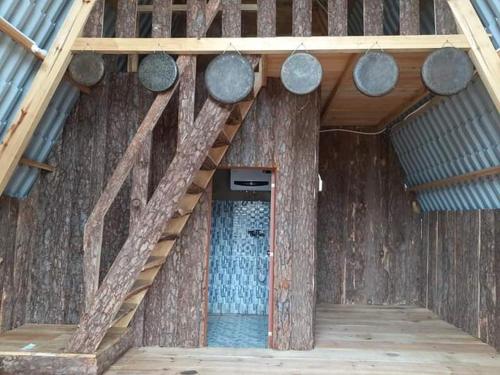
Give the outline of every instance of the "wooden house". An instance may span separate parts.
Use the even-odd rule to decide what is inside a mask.
[[[0,373],[29,374],[373,374],[500,374],[500,111],[499,6],[497,0],[31,0],[1,0],[0,17]],[[442,86],[463,78],[459,70],[470,64],[471,74],[462,89],[444,95],[433,90],[424,70],[433,55],[448,50],[468,60],[463,67],[450,57],[431,80]],[[296,74],[294,84],[303,87],[313,75],[299,76],[300,65],[283,66],[297,55],[306,56],[319,71],[320,82],[307,93],[298,93],[287,85],[286,74]],[[170,86],[157,91],[145,88],[145,78],[154,84],[170,77],[144,68],[149,56],[167,59],[174,75]],[[394,68],[358,76],[363,58],[377,54],[390,59]],[[209,69],[227,55],[250,69],[249,83],[232,75],[231,64],[211,75]],[[366,95],[359,82],[387,84],[387,74],[395,76],[394,86],[379,95]],[[248,95],[223,103],[214,87],[232,95],[244,85]],[[91,86],[74,72],[99,77]],[[75,64],[82,55],[91,61]]]

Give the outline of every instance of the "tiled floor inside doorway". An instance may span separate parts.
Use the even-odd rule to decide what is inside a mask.
[[[250,348],[266,348],[268,336],[268,315],[251,315],[229,314],[210,314],[208,324],[208,347],[215,347]]]

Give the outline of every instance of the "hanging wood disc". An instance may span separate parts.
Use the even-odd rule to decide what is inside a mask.
[[[371,52],[368,52],[361,56],[354,67],[353,74],[353,80],[358,90],[364,94],[371,97],[379,97],[387,94],[395,88],[399,78],[399,68],[393,56],[383,52],[375,51]]]
[[[254,72],[252,66],[246,58],[238,53],[224,53],[214,58],[209,64],[205,73],[205,83],[210,96],[221,103],[232,104],[242,101],[251,93],[254,85]]]
[[[73,57],[68,69],[71,79],[77,83],[86,86],[93,86],[99,82],[104,75],[105,68],[103,56],[92,52],[88,52],[86,53],[77,54]]]
[[[321,82],[323,74],[322,66],[316,57],[308,53],[300,52],[291,55],[286,59],[281,68],[281,80],[286,89],[294,94],[301,95],[309,94],[318,88]]]
[[[156,53],[146,56],[140,63],[138,71],[138,77],[143,86],[149,90],[155,92],[160,92],[168,90],[176,81],[178,74],[178,69],[175,60],[169,55],[165,53]]]
[[[474,71],[474,67],[467,53],[461,50],[451,47],[445,47],[431,53],[427,58],[422,67],[422,79],[426,87],[432,92],[438,95],[448,96],[456,94],[465,88],[473,78]]]

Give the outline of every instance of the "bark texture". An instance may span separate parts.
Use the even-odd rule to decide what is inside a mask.
[[[447,0],[434,0],[434,6],[435,28],[436,34],[457,34],[457,29],[453,14],[448,4]]]
[[[500,304],[498,300],[500,284],[500,210],[484,210],[482,211],[454,212],[433,212],[423,214],[423,224],[422,233],[426,247],[422,253],[422,264],[426,265],[422,270],[424,305],[444,319],[485,342],[500,349]]]
[[[400,0],[400,35],[420,35],[420,0]]]
[[[328,0],[328,36],[346,36],[348,32],[348,0]]]
[[[391,148],[389,140],[382,137],[370,137],[345,134],[326,133],[321,135],[320,150],[320,166],[319,171],[324,183],[324,191],[319,194],[318,235],[318,301],[341,304],[419,304],[420,226],[420,216],[413,213],[411,197],[403,189],[403,178],[395,152]]]
[[[384,35],[383,26],[383,0],[364,0],[363,9],[364,35]]]

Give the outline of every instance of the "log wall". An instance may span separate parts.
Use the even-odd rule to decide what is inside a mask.
[[[322,133],[320,144],[320,164],[319,171],[324,183],[324,191],[319,194],[318,215],[318,301],[339,304],[417,304],[420,299],[419,294],[421,258],[420,230],[421,220],[418,214],[413,213],[411,196],[403,191],[403,178],[396,156],[387,138],[340,133]]]
[[[486,210],[482,211],[452,212],[432,212],[423,215],[422,241],[423,247],[421,276],[424,281],[422,293],[422,305],[428,308],[445,320],[500,350],[500,210]]]

